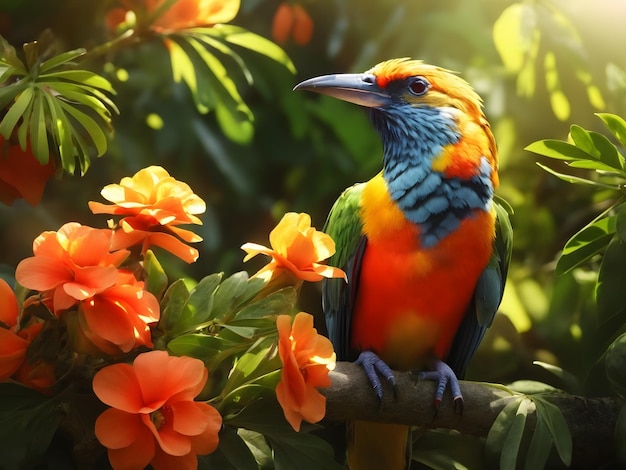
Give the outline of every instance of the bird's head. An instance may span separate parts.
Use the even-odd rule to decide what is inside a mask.
[[[451,71],[416,60],[403,58],[381,62],[366,72],[357,74],[337,74],[320,76],[305,81],[297,85],[293,90],[306,90],[328,95],[346,101],[367,107],[383,110],[404,105],[415,107],[448,108],[458,109],[470,115],[481,115],[481,99],[467,82]]]
[[[488,126],[483,114],[481,99],[466,81],[456,74],[445,69],[414,60],[404,58],[390,60],[380,63],[364,73],[326,75],[309,79],[297,85],[293,90],[308,90],[367,107],[371,110],[372,119],[385,144],[386,150],[391,151],[398,147],[397,143],[401,141],[403,145],[410,141],[414,142],[420,154],[436,153],[445,145],[455,143],[463,132],[463,123],[470,121],[477,123],[483,128]]]

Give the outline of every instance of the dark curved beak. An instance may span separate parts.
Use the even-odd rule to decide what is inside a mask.
[[[294,87],[294,90],[305,90],[327,95],[341,100],[372,108],[383,106],[389,103],[390,99],[388,95],[376,84],[376,77],[371,74],[364,73],[360,74],[338,74],[326,75],[309,79],[300,83]]]

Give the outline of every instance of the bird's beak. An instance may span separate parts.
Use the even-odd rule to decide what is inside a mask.
[[[360,74],[340,74],[326,75],[309,79],[300,83],[294,87],[294,90],[306,90],[322,94],[370,108],[379,107],[389,103],[390,97],[376,84],[376,77],[371,74],[364,73]]]

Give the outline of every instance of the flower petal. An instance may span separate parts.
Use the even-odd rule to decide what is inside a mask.
[[[92,386],[97,397],[104,403],[117,409],[131,413],[137,413],[144,408],[144,403],[139,383],[133,367],[128,364],[120,363],[105,367],[96,373],[93,379]]]
[[[138,414],[130,413],[114,408],[109,408],[99,415],[95,423],[95,435],[103,446],[112,449],[118,449],[130,446],[134,442],[138,439],[140,432],[146,430]]]
[[[142,469],[148,466],[155,454],[156,447],[154,438],[147,429],[138,434],[137,438],[130,446],[118,449],[108,449],[108,453],[109,461],[114,470],[133,470]]]
[[[13,290],[4,279],[0,279],[0,305],[3,305],[0,309],[0,322],[1,322],[10,327],[16,326],[19,312],[19,308],[16,296]]]
[[[42,292],[53,289],[64,282],[68,282],[73,280],[72,272],[65,264],[56,259],[40,256],[25,258],[17,265],[15,276],[18,283],[26,288]]]
[[[187,436],[193,436],[201,434],[207,427],[209,419],[204,410],[194,401],[177,401],[179,402],[170,403],[169,406],[172,412],[172,427],[174,431]]]
[[[220,413],[213,407],[205,403],[196,402],[196,406],[200,407],[208,418],[207,426],[201,434],[191,437],[192,451],[198,454],[203,455],[211,453],[217,449],[219,442],[219,431],[221,430],[223,421]]]
[[[28,342],[11,331],[0,327],[0,382],[5,381],[13,375],[24,361],[26,354],[26,350],[28,346]]]

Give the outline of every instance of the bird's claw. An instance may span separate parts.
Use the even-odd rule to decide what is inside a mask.
[[[444,391],[449,387],[454,400],[454,412],[462,415],[464,403],[458,379],[453,371],[447,364],[440,360],[436,360],[434,364],[434,370],[418,372],[418,380],[428,380],[437,382],[436,391],[433,405],[436,413],[442,403]]]
[[[394,399],[397,399],[396,381],[393,372],[389,366],[372,351],[362,351],[355,362],[355,363],[363,367],[365,373],[378,398],[379,404],[382,402],[382,386],[379,375],[386,379],[386,380],[393,389]]]

